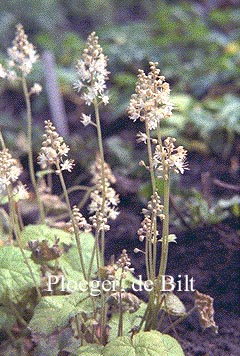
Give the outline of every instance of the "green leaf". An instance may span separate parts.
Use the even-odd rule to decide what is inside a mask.
[[[77,293],[77,292],[70,295],[62,296],[53,296],[43,297],[39,303],[34,310],[34,314],[29,324],[29,327],[33,333],[37,333],[43,335],[49,335],[57,329],[66,326],[70,318],[81,312],[90,312],[92,309],[92,303],[89,297],[84,293]]]
[[[134,326],[138,326],[139,325],[144,314],[147,306],[147,304],[143,302],[142,301],[139,308],[136,312],[132,313],[128,313],[130,312],[128,311],[123,312],[123,336],[129,336],[129,333]],[[117,336],[118,333],[119,315],[120,314],[114,313],[111,318],[109,325],[111,329],[110,330],[110,341],[114,340]]]
[[[9,299],[14,302],[18,302],[22,295],[29,290],[34,287],[34,283],[32,277],[28,268],[24,261],[24,259],[20,250],[18,247],[8,246],[0,248],[0,300]],[[29,260],[30,265],[38,286],[40,286],[40,268],[34,262],[29,259],[31,252],[25,251],[26,256]]]
[[[62,244],[71,245],[73,242],[73,240],[70,233],[68,233],[60,229],[54,228],[52,228],[46,225],[27,225],[22,232],[21,239],[24,244],[27,244],[28,241],[33,240],[40,240],[38,241],[46,240],[48,241],[50,246],[54,244],[55,242],[56,237],[59,238],[60,242],[59,240],[60,245]]]
[[[193,104],[194,100],[190,95],[184,94],[176,94],[172,96],[171,100],[174,106],[174,108],[176,111],[180,111],[180,112],[189,110],[190,108]],[[184,118],[183,116],[183,119],[185,122]]]
[[[81,356],[79,355],[86,356],[103,356],[102,351],[104,347],[102,345],[96,344],[88,344],[90,345],[83,346],[78,349],[73,355],[74,356]]]
[[[148,182],[143,184],[142,183],[141,188],[140,188],[138,193],[141,199],[142,198],[149,199],[152,193],[152,187],[151,183]],[[164,180],[162,179],[157,178],[155,179],[156,187],[157,191],[160,196],[162,196],[164,191]]]
[[[149,332],[141,332],[137,334],[132,338],[125,336],[119,337],[106,345],[103,351],[103,356],[161,356],[184,356],[184,354],[181,347],[175,339],[168,335],[164,335],[157,331],[151,331]]]
[[[163,302],[161,309],[165,310],[167,313],[176,316],[182,316],[186,314],[186,309],[184,305],[180,299],[175,294],[171,293],[166,293],[165,295],[165,299]]]
[[[132,145],[128,143],[119,137],[115,135],[116,136],[112,136],[106,140],[106,143],[111,154],[115,162],[117,162],[125,167],[132,166],[134,165],[133,154],[133,149]]]
[[[58,264],[62,271],[65,277],[66,281],[70,283],[71,286],[73,282],[79,281],[83,281],[84,279],[83,273],[81,272],[81,268],[80,264],[78,251],[76,246],[72,246],[69,250],[62,255],[58,260]]]
[[[81,271],[80,260],[80,259],[77,247],[75,244],[75,240],[74,237],[72,238],[74,241],[74,245],[65,253],[61,256],[59,260],[60,266],[63,266],[63,268],[71,267],[73,270],[77,271]],[[94,246],[95,240],[92,234],[90,233],[81,233],[80,236],[81,246],[84,263],[85,268],[86,272],[88,271],[90,264],[92,253]],[[97,265],[96,256],[95,256],[92,267],[92,273],[96,272],[97,270]]]

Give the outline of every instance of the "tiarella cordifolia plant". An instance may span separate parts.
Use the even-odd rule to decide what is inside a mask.
[[[147,311],[145,317],[145,330],[155,329],[158,325],[158,314],[163,305],[163,300],[161,290],[161,282],[166,272],[168,253],[168,246],[170,241],[176,241],[169,238],[169,208],[170,180],[171,171],[183,174],[187,166],[186,159],[187,151],[181,146],[175,148],[175,144],[176,139],[169,137],[162,141],[161,132],[161,121],[166,119],[172,115],[173,106],[170,101],[170,89],[169,84],[165,81],[165,77],[161,75],[156,63],[150,62],[150,71],[146,75],[143,70],[139,70],[138,81],[136,85],[135,93],[132,95],[129,107],[129,117],[134,121],[139,120],[145,123],[145,132],[140,132],[137,136],[137,141],[142,142],[147,145],[148,157],[148,163],[141,161],[139,164],[149,170],[151,179],[153,196],[148,204],[147,209],[143,209],[144,219],[141,227],[138,232],[140,241],[145,240],[145,256],[147,277],[156,283],[154,288],[150,295]],[[156,188],[156,178],[163,179],[164,185],[163,206]],[[160,265],[157,267],[157,246],[161,241],[161,254]],[[158,238],[159,234],[158,229],[158,220],[162,221],[162,234],[161,239]],[[151,131],[156,129],[156,137],[151,137]],[[153,146],[155,146],[153,154]],[[135,252],[139,252],[138,248]]]
[[[28,125],[27,126],[28,148],[28,153],[29,169],[31,180],[36,196],[40,213],[40,218],[41,222],[44,222],[44,209],[40,197],[34,170],[33,156],[32,149],[32,119],[31,104],[30,99],[33,94],[40,94],[42,90],[41,84],[35,83],[29,90],[27,83],[27,76],[31,73],[33,66],[39,57],[36,50],[33,45],[33,44],[28,41],[28,37],[25,33],[22,25],[18,24],[16,27],[16,34],[12,44],[12,47],[8,48],[9,61],[8,62],[8,67],[6,70],[0,63],[0,78],[9,80],[10,81],[17,81],[21,82],[26,104],[27,112]]]
[[[109,73],[107,70],[107,58],[103,53],[102,49],[98,42],[98,38],[94,32],[90,34],[87,40],[86,47],[83,52],[82,58],[78,62],[76,67],[79,78],[73,87],[79,92],[86,105],[94,107],[95,119],[94,121],[90,115],[82,114],[82,123],[86,126],[90,124],[94,125],[97,130],[98,143],[99,153],[96,164],[94,168],[94,175],[93,182],[96,186],[96,190],[91,193],[91,203],[89,207],[91,213],[94,213],[91,219],[96,232],[95,236],[97,242],[101,234],[101,258],[104,262],[105,236],[105,231],[109,229],[107,222],[108,218],[115,219],[117,215],[116,207],[119,201],[119,199],[114,190],[110,185],[110,183],[114,183],[115,178],[113,176],[109,167],[105,162],[101,128],[101,124],[99,112],[99,106],[103,103],[105,106],[109,100],[106,89],[106,81],[108,78]],[[98,247],[96,252],[98,255]]]

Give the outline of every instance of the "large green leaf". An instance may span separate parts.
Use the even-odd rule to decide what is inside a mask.
[[[168,335],[164,335],[157,331],[151,331],[149,332],[141,332],[132,337],[134,338],[125,336],[119,337],[106,345],[103,351],[103,356],[167,356],[184,356],[184,354],[181,347],[175,339]]]
[[[11,301],[15,302],[19,301],[24,293],[34,287],[34,282],[29,270],[28,266],[25,264],[24,259],[20,250],[18,247],[8,246],[0,248],[0,300],[2,301],[10,299]],[[28,259],[28,261],[33,273],[38,286],[40,286],[40,268],[34,262],[29,259],[31,253],[25,250],[25,254]]]
[[[60,257],[59,262],[61,268],[66,271],[70,278],[71,273],[71,270],[81,272],[80,258],[79,255],[77,247],[74,242],[73,246],[66,252]],[[81,233],[80,236],[81,248],[84,262],[84,266],[87,273],[88,271],[94,246],[95,240],[92,234],[90,233]],[[92,267],[92,271],[93,273],[97,271],[97,267],[96,256],[95,256]],[[80,274],[78,277],[80,278]]]
[[[77,293],[77,292],[70,295],[60,296],[51,296],[43,297],[39,303],[34,310],[34,314],[29,324],[29,327],[33,333],[37,333],[43,335],[49,335],[57,329],[66,326],[66,325],[70,318],[81,312],[90,312],[92,309],[92,303],[90,298],[83,293]]]
[[[58,259],[58,264],[62,271],[64,275],[64,282],[65,288],[68,282],[70,286],[76,283],[74,282],[79,282],[84,280],[84,277],[82,272],[81,271],[80,260],[78,252],[77,247],[74,245]],[[71,290],[68,291],[71,292]]]
[[[38,241],[46,240],[48,241],[50,246],[55,243],[56,236],[60,240],[60,244],[64,244],[69,245],[74,242],[73,241],[73,240],[70,233],[68,233],[60,229],[52,228],[46,225],[27,225],[22,232],[21,239],[25,245],[28,241],[33,240],[40,240]]]

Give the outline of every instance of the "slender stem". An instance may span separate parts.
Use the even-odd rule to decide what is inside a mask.
[[[150,275],[149,260],[149,243],[147,238],[145,238],[145,256],[146,272],[148,281],[150,279]]]
[[[95,186],[91,187],[89,187],[82,185],[76,185],[78,186],[73,186],[67,189],[68,194],[69,194],[76,191],[86,191],[86,192],[90,191],[90,192],[94,190],[95,188]],[[64,194],[61,194],[59,197],[61,200],[64,196]]]
[[[22,230],[24,229],[24,225],[22,217],[21,208],[20,204],[19,203],[17,204],[16,202],[16,210],[17,214],[20,227],[21,231]]]
[[[101,170],[102,190],[102,207],[101,212],[104,214],[106,196],[106,192],[105,171],[105,167],[104,153],[102,136],[101,127],[100,117],[99,112],[99,108],[97,98],[95,98],[93,103],[94,105],[97,132],[99,149],[101,162]],[[105,247],[105,232],[106,231],[102,230],[101,235],[101,248],[102,260],[104,263]]]
[[[57,170],[59,174],[60,181],[63,191],[66,203],[68,207],[69,212],[71,221],[73,226],[75,238],[77,243],[77,247],[80,260],[80,263],[85,280],[87,280],[87,277],[84,265],[84,263],[81,246],[81,242],[79,236],[79,232],[76,226],[73,215],[69,198],[66,186],[60,166],[59,162],[57,160],[56,164]]]
[[[123,335],[123,318],[122,301],[122,278],[121,276],[120,283],[120,290],[119,294],[120,292],[119,309],[119,315],[118,332],[118,337]]]
[[[160,265],[158,279],[165,275],[166,271],[168,255],[168,250],[169,222],[169,206],[170,186],[170,176],[168,170],[164,170],[165,181],[164,182],[164,207],[163,212],[165,216],[164,220],[163,220],[162,241],[161,261]]]
[[[158,122],[157,126],[157,130],[158,144],[160,147],[160,152],[162,149],[162,140],[160,126],[160,122]]]
[[[156,214],[152,214],[152,225],[151,230],[152,234],[151,239],[148,243],[149,270],[150,278],[153,282],[155,279],[156,260],[157,246],[157,218]],[[150,133],[149,126],[147,121],[145,121],[145,127],[147,139],[147,147],[149,164],[149,168],[151,180],[153,194],[156,193],[156,184],[154,172],[153,160],[153,156],[151,144],[151,138]],[[155,307],[155,289],[153,289],[149,295],[148,308],[148,312],[146,315],[146,321],[144,330],[151,330],[152,326],[153,311]]]
[[[18,222],[17,214],[16,214],[14,202],[12,199],[12,190],[10,186],[8,186],[8,194],[9,206],[10,216],[12,224],[16,237],[17,242],[21,252],[24,259],[24,261],[28,268],[31,276],[33,280],[37,293],[38,297],[38,299],[41,299],[41,293],[36,280],[30,264],[24,250],[22,246],[21,236],[20,229]]]
[[[152,230],[153,239],[153,243],[152,241],[153,247],[153,262],[152,260],[153,266],[153,272],[154,278],[156,275],[156,269],[157,251],[157,217],[155,213],[153,213],[152,215],[153,225],[152,223],[153,227],[152,225],[153,231]]]
[[[30,98],[25,77],[23,75],[22,77],[22,85],[26,104],[27,110],[27,126],[28,146],[29,144],[28,151],[28,155],[29,169],[31,181],[35,192],[38,205],[40,214],[40,220],[42,224],[45,222],[45,215],[43,205],[41,201],[39,193],[35,176],[33,159],[32,142],[32,116]]]
[[[152,248],[152,241],[150,240],[148,240],[149,247],[148,248],[149,254],[149,258],[150,274],[150,279],[153,280],[154,280],[155,275],[154,277],[153,273],[153,258],[152,251],[153,253]]]
[[[80,211],[84,205],[85,205],[91,194],[92,190],[88,190],[90,191],[86,191],[86,192],[83,196],[83,197],[79,203],[78,202],[78,207]]]
[[[150,136],[150,132],[149,127],[147,121],[145,121],[145,126],[147,138],[147,146],[149,162],[149,168],[151,179],[153,194],[156,190],[156,185],[153,166],[153,161],[152,156],[153,158],[152,152]]]
[[[96,245],[98,240],[96,237],[95,240],[94,245],[90,261],[88,273],[88,281],[89,281],[91,276],[93,263],[96,251]]]

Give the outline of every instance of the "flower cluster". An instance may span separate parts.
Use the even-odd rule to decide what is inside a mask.
[[[160,198],[157,192],[156,192],[151,196],[151,200],[150,200],[147,205],[147,209],[142,209],[142,213],[144,214],[144,218],[142,222],[141,223],[141,228],[138,229],[139,240],[142,241],[146,238],[147,240],[152,241],[153,235],[154,235],[153,226],[153,216],[158,217],[162,220],[164,220],[165,216],[163,213],[163,206],[161,203]],[[156,236],[158,236],[158,231],[156,231]]]
[[[1,63],[0,66],[0,78],[9,80],[10,81],[14,81],[17,79],[19,79],[17,71],[20,71],[25,78],[31,71],[33,65],[39,57],[32,43],[28,42],[28,37],[25,33],[22,25],[18,24],[16,27],[16,34],[13,43],[12,47],[8,48],[8,54],[10,59],[8,63],[8,69],[5,69]],[[37,96],[42,90],[41,85],[35,82],[28,95],[36,94]]]
[[[146,121],[150,130],[156,129],[158,122],[163,119],[171,116],[173,107],[169,100],[170,95],[170,91],[169,84],[165,81],[165,77],[160,75],[160,71],[157,67],[158,63],[150,62],[150,71],[147,76],[143,70],[139,70],[138,81],[135,89],[135,93],[131,97],[129,108],[129,117],[135,122],[138,118],[141,121]]]
[[[98,38],[95,34],[95,32],[90,34],[87,40],[86,47],[84,50],[82,57],[78,62],[76,67],[79,78],[79,80],[74,84],[74,88],[79,92],[84,89],[82,96],[83,99],[87,105],[91,105],[95,99],[99,99],[106,105],[109,100],[108,96],[106,93],[106,82],[109,73],[106,68],[107,66],[107,57],[102,53],[102,49],[98,42]]]
[[[125,278],[128,271],[133,272],[134,272],[134,268],[131,268],[131,261],[128,255],[126,250],[124,249],[121,254],[119,259],[118,259],[116,263],[117,267],[122,269],[122,278]]]
[[[4,148],[0,153],[0,193],[6,190],[7,187],[14,182],[17,181],[22,171],[21,165],[20,164],[18,160],[14,159],[10,153],[9,153],[8,149]]]
[[[99,230],[109,230],[110,226],[106,223],[108,219],[115,219],[119,213],[116,208],[119,202],[119,197],[116,193],[114,189],[109,184],[114,184],[116,180],[109,166],[105,161],[104,166],[104,171],[105,187],[103,187],[103,184],[101,168],[101,160],[98,154],[95,164],[91,168],[91,172],[93,176],[92,181],[97,188],[90,194],[91,201],[89,205],[89,210],[91,214],[95,214],[89,219],[92,221],[93,227]]]
[[[175,173],[179,173],[183,174],[184,170],[188,170],[188,164],[186,161],[187,151],[181,146],[175,147],[175,143],[176,139],[171,137],[167,137],[164,141],[164,144],[161,148],[158,144],[156,147],[153,159],[154,161],[154,165],[161,178],[164,172],[167,172],[172,169]],[[165,175],[163,179],[167,179],[167,175]]]
[[[33,64],[36,62],[39,57],[33,45],[33,44],[28,41],[28,38],[24,31],[23,27],[20,23],[16,28],[16,35],[14,40],[13,41],[13,45],[12,47],[8,49],[8,53],[11,60],[9,64],[11,65],[9,66],[15,67],[21,71],[24,76],[25,76],[31,72]]]
[[[70,232],[74,232],[74,228],[73,223],[74,223],[78,230],[86,232],[90,232],[91,231],[91,227],[90,224],[88,224],[85,218],[80,212],[77,206],[75,204],[72,209],[73,221],[69,221],[67,224],[68,229]]]
[[[49,166],[55,165],[60,167],[61,171],[66,170],[70,172],[72,171],[74,165],[73,160],[69,159],[64,160],[64,156],[68,156],[67,155],[70,149],[65,143],[63,137],[59,136],[50,120],[46,120],[45,123],[45,134],[43,135],[44,139],[38,158],[38,162],[43,169]],[[57,169],[55,173],[59,173]]]

